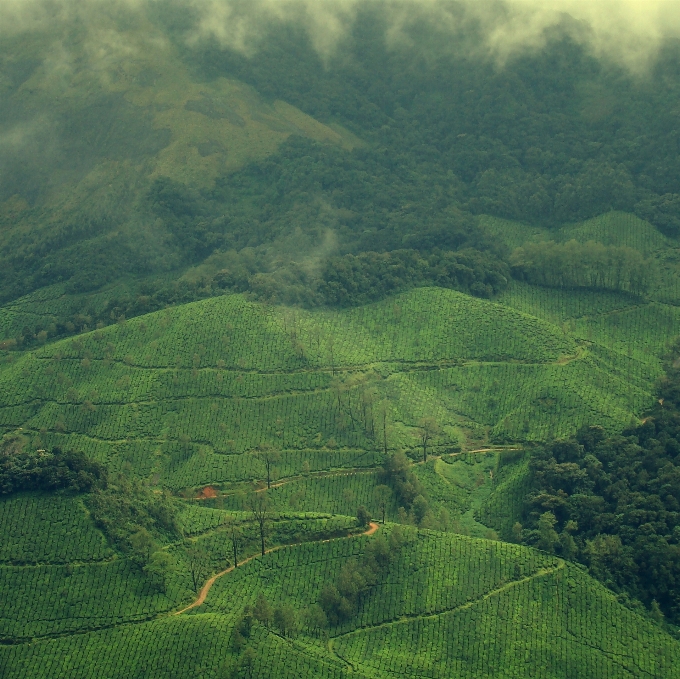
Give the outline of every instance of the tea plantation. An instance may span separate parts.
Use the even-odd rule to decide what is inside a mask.
[[[370,305],[341,310],[272,307],[235,293],[169,308],[25,351],[4,351],[0,365],[0,422],[7,446],[20,445],[43,456],[55,448],[80,451],[103,466],[115,491],[13,492],[0,496],[0,665],[3,677],[330,677],[574,677],[675,677],[680,644],[668,630],[590,577],[585,569],[536,549],[510,544],[527,490],[530,448],[536,441],[572,435],[581,425],[595,423],[617,433],[650,407],[666,349],[680,330],[680,313],[661,299],[642,302],[625,294],[540,288],[516,281],[494,302],[439,288],[414,289]],[[413,496],[407,502],[385,474],[385,456],[401,450],[411,459]],[[347,589],[347,612],[335,620],[321,609],[328,583],[342,587],[352,571],[364,574]],[[173,520],[142,519],[125,495],[162,499]],[[359,506],[388,522],[374,535],[364,537],[355,517]],[[133,525],[121,538],[101,508],[104,496]],[[262,597],[276,613],[272,622],[250,618]],[[261,533],[254,507],[256,497],[267,498]],[[205,601],[176,616],[195,600],[207,581]],[[391,555],[379,561],[386,543]]]
[[[399,554],[362,596],[353,619],[322,632],[303,624],[293,634],[256,622],[249,632],[248,643],[254,676],[275,677],[314,676],[407,677],[569,677],[581,674],[600,677],[674,677],[680,644],[644,618],[622,606],[613,595],[577,567],[525,547],[429,531],[409,530],[403,536]],[[203,606],[185,614],[0,648],[6,677],[52,677],[64,672],[73,677],[184,676],[189,672],[212,678],[239,667],[246,651],[235,651],[229,639],[245,606],[255,604],[258,595],[263,595],[274,605],[287,605],[301,612],[315,603],[325,582],[336,580],[348,559],[359,559],[374,538],[351,538],[286,547],[251,562],[217,580]]]

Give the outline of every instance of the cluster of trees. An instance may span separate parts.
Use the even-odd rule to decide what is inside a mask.
[[[120,551],[136,556],[144,566],[155,549],[156,543],[181,538],[181,531],[177,519],[176,506],[169,492],[161,493],[154,493],[139,480],[121,475],[110,477],[106,488],[96,488],[86,497],[86,504],[96,524]]]
[[[574,288],[579,287],[629,292],[635,294],[645,293],[653,281],[654,267],[639,251],[625,246],[608,246],[591,241],[583,243],[572,240],[562,244],[551,241],[528,243],[512,252],[509,260],[514,276],[542,286]]]
[[[263,594],[259,593],[254,606],[245,606],[237,620],[231,635],[231,648],[235,656],[222,669],[220,676],[225,677],[251,676],[252,669],[256,658],[256,651],[250,643],[254,627],[259,624],[268,628],[272,628],[282,635],[289,637],[295,636],[301,623],[308,620],[306,615],[302,621],[297,612],[291,605],[286,603],[273,607]]]
[[[379,579],[399,552],[404,541],[404,533],[398,528],[394,528],[387,539],[381,532],[369,542],[360,561],[352,559],[345,562],[335,580],[324,585],[321,592],[318,605],[324,617],[317,615],[322,623],[320,628],[328,624],[335,626],[349,620],[355,613],[363,596]]]
[[[433,285],[460,290],[481,297],[489,298],[506,288],[510,273],[505,262],[491,254],[469,249],[460,252],[438,251],[425,255],[415,250],[398,250],[382,253],[368,251],[355,255],[349,254],[342,257],[329,259],[322,274],[320,290],[325,302],[333,306],[351,306],[375,301],[410,287]]]
[[[0,494],[7,494],[27,490],[40,490],[44,491],[65,490],[76,492],[86,492],[96,489],[105,489],[107,485],[107,474],[105,468],[98,463],[89,459],[84,453],[77,451],[63,451],[57,447],[48,450],[32,450],[22,436],[11,436],[4,439],[0,445]]]
[[[572,439],[555,442],[536,451],[530,463],[532,490],[526,498],[523,525],[518,522],[514,529],[517,539],[588,565],[593,574],[615,590],[626,593],[678,625],[680,618],[680,370],[670,367],[657,404],[640,425],[632,426],[616,436],[609,436],[599,427],[585,427]]]
[[[412,470],[412,462],[403,451],[398,451],[386,457],[379,475],[382,484],[377,486],[375,492],[375,500],[384,517],[385,508],[394,500],[398,508],[398,519],[401,524],[418,526],[424,528],[444,528],[448,521],[445,515],[436,518],[427,499],[425,488]]]

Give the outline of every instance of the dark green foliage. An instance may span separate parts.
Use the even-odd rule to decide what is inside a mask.
[[[59,448],[54,448],[49,452],[42,450],[37,451],[26,449],[18,437],[14,437],[3,441],[0,451],[0,494],[8,494],[23,490],[54,490],[63,489],[78,492],[86,492],[96,488],[105,488],[107,483],[107,473],[103,466],[89,459],[84,453],[77,451],[63,451]]]
[[[544,50],[523,53],[496,70],[492,61],[470,58],[467,47],[477,39],[468,22],[459,22],[467,28],[452,39],[420,17],[400,27],[413,41],[396,46],[385,39],[386,25],[381,6],[365,4],[340,50],[341,58],[324,65],[303,30],[290,24],[274,24],[252,58],[216,45],[202,46],[190,55],[210,77],[226,75],[248,81],[267,97],[289,101],[322,120],[340,119],[352,129],[376,142],[377,150],[363,151],[364,163],[389,169],[396,180],[390,190],[373,192],[375,206],[368,215],[356,217],[364,223],[392,201],[406,204],[406,218],[419,214],[425,203],[412,201],[413,189],[427,176],[442,203],[450,196],[468,210],[542,224],[581,220],[613,209],[634,210],[669,233],[677,231],[679,205],[671,177],[678,175],[678,156],[670,111],[678,90],[675,48],[669,48],[645,80],[636,80],[591,56],[586,49],[556,31]],[[308,191],[322,189],[329,183],[327,173],[308,178]],[[363,170],[367,182],[377,175]]]
[[[266,626],[270,626],[273,621],[274,612],[269,602],[264,595],[260,593],[252,610],[252,614],[255,619]]]
[[[273,612],[273,624],[283,636],[294,636],[298,626],[298,621],[295,609],[289,604],[283,604],[283,605],[276,607]]]
[[[592,241],[582,244],[574,240],[562,244],[557,244],[551,241],[538,243],[528,243],[514,251],[510,258],[513,275],[539,285],[570,288],[586,287],[591,289],[608,290],[640,294],[646,291],[654,279],[655,266],[650,260],[645,260],[641,253],[629,247],[606,246]]]
[[[231,642],[233,650],[239,653],[246,647],[247,642],[251,635],[254,621],[253,615],[247,606],[242,612],[241,616],[237,620],[232,633]]]
[[[322,275],[321,291],[327,304],[336,306],[351,306],[379,300],[388,295],[410,287],[432,285],[460,290],[481,297],[491,297],[505,289],[510,273],[506,264],[492,255],[469,249],[459,252],[438,252],[425,256],[414,250],[397,250],[387,253],[365,252],[358,255],[349,255],[329,260]]]
[[[558,441],[536,451],[530,463],[533,490],[526,498],[524,537],[546,551],[560,551],[565,558],[577,558],[588,565],[594,575],[619,591],[626,591],[650,607],[655,600],[662,611],[671,621],[680,621],[680,441],[680,369],[671,366],[658,394],[662,397],[642,424],[625,430],[621,435],[607,437],[600,427],[583,428],[574,439]]]
[[[364,505],[358,507],[357,512],[357,522],[358,526],[363,527],[367,527],[371,520],[370,514]]]
[[[417,496],[422,496],[422,485],[410,468],[411,462],[402,451],[398,451],[392,455],[388,456],[383,464],[383,468],[381,472],[381,480],[393,489],[398,504],[406,510],[410,510]]]

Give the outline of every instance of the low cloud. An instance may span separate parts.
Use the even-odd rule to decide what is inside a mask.
[[[459,34],[469,28],[482,36],[477,49],[503,63],[514,54],[525,49],[540,49],[554,30],[559,27],[590,48],[596,56],[616,61],[635,71],[644,70],[657,55],[665,40],[680,37],[680,3],[669,0],[367,0],[382,7],[388,18],[388,36],[394,42],[408,39],[408,29],[415,21],[428,20],[440,31],[449,30]],[[193,39],[205,36],[216,38],[224,45],[247,52],[256,49],[263,22],[275,20],[298,20],[306,26],[318,51],[325,56],[333,53],[355,18],[359,8],[369,4],[364,0],[207,0],[189,0],[200,18]]]
[[[635,71],[644,70],[655,57],[666,39],[680,37],[680,4],[675,0],[0,0],[0,33],[58,30],[59,26],[77,23],[95,31],[114,22],[120,31],[125,23],[121,18],[153,8],[155,14],[181,6],[190,10],[195,19],[193,29],[188,32],[187,41],[195,43],[209,37],[225,45],[248,53],[256,50],[268,24],[278,21],[298,21],[306,27],[317,50],[326,57],[337,50],[360,9],[371,3],[382,7],[388,19],[388,36],[391,41],[407,40],[410,26],[416,21],[427,19],[440,30],[450,30],[459,34],[469,28],[480,36],[476,49],[502,63],[520,50],[539,49],[557,26],[569,32],[575,40],[587,45],[597,56],[614,60]]]

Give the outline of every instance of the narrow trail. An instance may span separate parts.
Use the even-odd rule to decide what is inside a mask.
[[[203,604],[210,590],[217,579],[235,570],[236,566],[232,566],[210,577],[201,589],[195,601],[184,608],[171,614],[172,616],[180,615]],[[380,527],[378,523],[371,521],[368,529],[362,533],[348,536],[345,538],[332,538],[320,541],[318,542],[325,543],[337,539],[349,539],[353,537],[373,535]],[[259,553],[242,561],[237,565],[240,567],[257,558],[263,556]],[[291,545],[282,545],[265,550],[265,554],[280,550]]]
[[[487,592],[478,598],[464,603],[451,609],[444,610],[428,614],[411,614],[403,616],[395,620],[386,621],[375,625],[370,625],[338,635],[332,638],[335,640],[368,631],[385,627],[407,623],[417,619],[432,619],[444,615],[452,614],[464,610],[468,609],[474,606],[515,587],[531,581],[537,578],[556,573],[565,568],[566,564],[565,560],[559,559],[557,565],[550,567],[545,567],[541,568],[534,573],[530,575],[517,580],[513,580],[501,586]],[[349,662],[340,656],[339,656],[345,662]]]
[[[299,475],[291,476],[272,483],[268,489],[266,486],[254,490],[254,492],[259,493],[284,486],[290,483],[306,479],[324,478],[357,475],[358,474],[372,474],[379,470],[379,466],[369,467],[346,468],[329,471],[310,472],[307,476]],[[521,447],[486,447],[477,449],[459,452],[445,455],[448,457],[453,458],[471,454],[483,454],[497,452],[501,452],[518,451],[524,449]],[[443,459],[444,455],[428,455],[428,461]],[[191,499],[198,501],[202,501],[215,499],[210,497],[197,496]],[[224,493],[219,497],[230,497],[236,495],[237,491]],[[418,460],[411,463],[414,465],[422,465],[427,463],[422,460]]]

